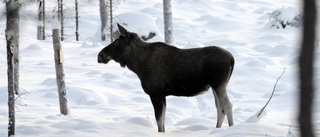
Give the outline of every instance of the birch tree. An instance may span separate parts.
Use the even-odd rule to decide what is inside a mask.
[[[100,7],[100,11],[101,27],[101,40],[104,41],[106,40],[107,24],[108,20],[108,13],[107,9],[108,5],[106,1],[107,0],[99,0]]]
[[[299,118],[298,120],[300,124],[301,137],[314,137],[312,119],[312,109],[314,89],[313,80],[313,76],[314,68],[313,64],[314,60],[315,36],[316,13],[317,13],[316,9],[316,5],[317,5],[315,0],[304,0],[304,14],[303,33],[301,49],[299,59],[299,63],[300,93],[300,109]]]
[[[172,13],[171,0],[163,0],[163,7],[164,21],[164,25],[165,39],[165,43],[168,44],[173,44],[174,41],[173,36],[172,19]]]
[[[7,18],[5,34],[6,35],[7,47],[7,62],[8,68],[7,72],[8,78],[8,105],[9,115],[8,132],[8,136],[15,135],[15,94],[13,93],[19,93],[19,19],[20,1],[18,0],[7,0],[6,2],[5,0],[6,8]]]
[[[40,40],[44,40],[45,38],[45,0],[38,0],[38,20],[37,35],[37,39]]]

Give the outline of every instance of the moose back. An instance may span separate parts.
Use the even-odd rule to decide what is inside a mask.
[[[112,59],[123,67],[127,67],[139,77],[143,90],[149,95],[154,108],[154,112],[158,128],[158,132],[165,132],[164,121],[165,121],[166,101],[166,96],[172,95],[177,96],[194,96],[202,93],[211,87],[214,95],[217,112],[217,128],[221,127],[225,116],[227,116],[229,126],[233,125],[232,105],[227,95],[226,89],[233,70],[235,61],[231,53],[219,47],[211,46],[202,48],[182,49],[160,42],[150,43],[144,42],[136,33],[128,32],[125,28],[118,24],[118,28],[121,34],[119,37],[110,44],[101,50],[98,55],[98,62],[106,64]]]

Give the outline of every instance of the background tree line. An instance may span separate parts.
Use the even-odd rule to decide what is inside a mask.
[[[48,1],[44,0],[32,0],[28,1],[12,0],[4,0],[3,3],[5,3],[6,9],[6,28],[5,32],[7,44],[7,63],[8,67],[7,71],[8,85],[8,106],[9,118],[8,125],[8,136],[15,136],[15,104],[16,96],[19,96],[19,41],[20,15],[22,6],[29,4],[37,4],[38,11],[37,18],[38,23],[37,28],[37,33],[36,35],[38,40],[45,40],[47,36],[46,33],[46,25],[48,21],[58,20],[60,24],[60,29],[54,28],[52,32],[53,42],[55,53],[56,70],[57,74],[57,80],[58,90],[64,90],[62,91],[58,91],[59,95],[60,109],[60,113],[66,115],[68,114],[67,101],[65,87],[66,86],[59,81],[58,77],[64,82],[63,65],[62,67],[63,58],[61,58],[61,45],[60,41],[65,40],[70,34],[65,34],[65,20],[71,18],[75,18],[75,29],[74,33],[77,41],[79,40],[80,33],[79,32],[79,13],[78,0],[73,1],[74,6],[68,6],[64,0],[50,1],[48,2],[55,3],[57,6],[51,12],[46,9],[46,4]],[[114,0],[99,0],[100,9],[101,29],[101,41],[105,41],[109,35],[111,41],[113,41],[113,10],[114,4],[119,1],[114,2]],[[164,11],[165,19],[170,19],[170,21],[165,21],[165,24],[169,22],[171,26],[166,25],[165,31],[170,31],[170,36],[172,37],[172,24],[171,20],[172,16],[171,9],[170,0],[164,0],[164,5],[167,6]],[[70,10],[66,11],[66,7],[69,9],[73,7],[76,16],[68,17],[65,16],[65,12],[69,12]],[[172,42],[173,38],[171,38],[171,41],[167,41],[167,36],[166,38],[166,42]],[[56,38],[58,34],[59,39]],[[46,14],[51,13],[49,16]],[[61,70],[57,70],[58,67]],[[108,32],[110,33],[108,36]]]

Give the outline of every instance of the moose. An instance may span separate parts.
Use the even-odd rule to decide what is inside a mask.
[[[201,94],[206,91],[211,87],[214,95],[217,112],[217,122],[216,127],[221,128],[225,116],[227,116],[229,126],[233,125],[232,105],[228,97],[226,90],[227,86],[233,70],[235,61],[231,53],[217,46],[211,46],[200,48],[182,49],[160,42],[149,43],[144,41],[135,33],[127,31],[125,28],[118,24],[117,24],[120,36],[107,46],[100,51],[97,59],[98,63],[107,64],[111,59],[120,64],[121,67],[127,67],[137,75],[140,80],[144,92],[149,95],[154,109],[154,112],[158,128],[158,132],[165,132],[165,127],[164,123],[165,119],[166,103],[166,96],[172,95],[175,96],[184,96],[189,97]]]

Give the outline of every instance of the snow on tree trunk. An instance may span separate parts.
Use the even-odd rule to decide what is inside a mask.
[[[40,40],[44,40],[45,38],[45,0],[38,0],[38,20],[37,35],[37,39]]]
[[[315,0],[304,0],[304,17],[302,42],[300,54],[299,59],[299,63],[300,93],[300,107],[299,120],[301,134],[299,135],[302,137],[314,137],[312,119],[312,109],[314,90],[313,79],[314,65],[313,67],[314,61],[315,36],[316,13],[317,13],[316,6],[317,5]]]
[[[107,26],[108,19],[107,6],[108,6],[106,0],[101,0],[99,1],[100,5],[100,11],[101,27],[101,40],[104,41],[106,40]]]
[[[164,25],[165,39],[165,43],[168,44],[173,44],[174,41],[173,36],[172,19],[172,15],[171,0],[163,0],[163,7],[164,21]]]
[[[6,34],[7,46],[7,60],[8,68],[7,72],[8,78],[8,107],[9,113],[8,132],[8,136],[16,135],[15,134],[15,94],[19,93],[19,12],[20,6],[19,1],[13,0],[7,0],[6,3],[7,20],[5,34]]]
[[[55,20],[53,22],[52,20],[52,25],[53,43],[54,53],[55,63],[56,75],[56,79],[58,90],[59,101],[60,109],[60,113],[64,115],[68,115],[67,98],[67,93],[66,89],[65,80],[64,75],[65,77],[63,66],[63,54],[61,46],[60,36],[60,32],[59,27],[60,29],[60,25],[59,21]]]

